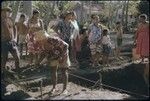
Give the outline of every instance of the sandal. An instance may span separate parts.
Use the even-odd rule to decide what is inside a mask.
[[[120,60],[123,60],[123,57],[119,57]]]
[[[133,61],[134,64],[138,64],[142,62],[142,59],[137,60]]]
[[[147,58],[146,57],[143,61],[144,64],[149,63],[149,59]]]

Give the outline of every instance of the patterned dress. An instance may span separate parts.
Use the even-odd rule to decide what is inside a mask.
[[[137,31],[137,37],[138,35],[137,40],[137,42],[136,53],[140,55],[141,56],[149,56],[149,25],[140,24]]]
[[[70,62],[68,52],[68,46],[69,48],[68,44],[61,39],[57,37],[53,37],[53,38],[51,37],[49,37],[45,40],[47,40],[44,44],[43,48],[42,46],[42,50],[41,52],[46,54],[48,62],[49,65],[52,66],[57,66],[65,68],[70,66]]]
[[[28,48],[28,52],[34,54],[39,52],[41,48],[40,46],[39,48],[38,41],[37,43],[35,39],[34,38],[34,34],[36,33],[32,32],[29,31],[29,32],[26,37],[27,46]],[[31,29],[35,27],[36,29],[36,27],[40,27],[40,23],[39,22],[35,24],[30,23],[29,25],[29,29]]]
[[[99,46],[98,41],[100,41],[101,37],[101,28],[96,26],[93,24],[91,24],[89,28],[90,31],[88,40],[89,40],[91,52],[92,55],[97,54],[95,53],[100,51],[100,44]]]

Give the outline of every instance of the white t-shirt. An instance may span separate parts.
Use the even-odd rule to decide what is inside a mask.
[[[112,47],[111,40],[109,35],[105,35],[107,36],[103,36],[102,39],[102,43],[103,45],[107,45],[111,47]]]
[[[72,21],[71,20],[71,24],[72,24],[74,28],[70,38],[72,39],[76,39],[79,34],[79,28],[78,24],[76,20]]]

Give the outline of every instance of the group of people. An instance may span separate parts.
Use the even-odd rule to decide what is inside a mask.
[[[77,17],[75,12],[68,12],[68,11],[60,16],[60,19],[57,24],[52,26],[53,31],[58,35],[56,36],[52,36],[45,31],[43,26],[44,26],[43,22],[40,18],[40,12],[37,10],[33,10],[32,17],[29,19],[27,24],[24,23],[27,15],[21,13],[18,23],[14,23],[11,17],[12,9],[8,7],[6,8],[2,8],[1,17],[1,30],[2,30],[1,34],[2,56],[2,67],[5,68],[8,56],[8,51],[12,54],[15,60],[15,65],[17,72],[20,68],[19,64],[20,56],[22,56],[23,50],[23,46],[25,45],[30,58],[28,65],[32,66],[33,65],[38,66],[45,57],[47,60],[47,65],[51,66],[53,86],[52,92],[54,92],[56,87],[57,81],[57,68],[62,69],[64,88],[63,86],[63,91],[65,91],[67,86],[68,78],[67,69],[68,71],[69,66],[73,64],[78,65],[77,56],[81,49],[81,45],[84,37],[87,36],[89,44],[92,63],[93,68],[99,64],[99,60],[102,52],[102,62],[104,66],[109,66],[109,56],[112,49],[112,45],[111,40],[109,34],[109,30],[104,28],[101,26],[99,16],[94,13],[91,17],[91,23],[88,28],[81,28],[78,23],[76,19]],[[137,34],[137,53],[141,54],[142,57],[149,57],[149,52],[148,48],[149,46],[149,25],[146,21],[146,16],[141,14],[140,19],[141,23],[139,24]],[[123,59],[120,56],[120,51],[122,43],[123,32],[121,23],[117,21],[116,26],[116,41],[117,39],[116,58],[119,59]],[[19,44],[19,48],[20,52],[18,51],[17,44]],[[70,62],[71,59],[71,64]]]

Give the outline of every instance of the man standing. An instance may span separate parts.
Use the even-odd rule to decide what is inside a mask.
[[[15,63],[16,71],[19,67],[19,54],[16,43],[17,41],[17,32],[12,20],[10,16],[12,11],[12,9],[8,7],[6,8],[4,8],[0,11],[2,11],[1,14],[1,42],[2,48],[1,55],[2,53],[1,57],[2,61],[1,62],[2,68],[6,68],[5,67],[8,57],[8,52],[10,52],[14,58],[15,59]]]
[[[73,30],[73,26],[71,24],[72,13],[67,11],[64,15],[64,18],[58,22],[58,23],[54,28],[54,30],[62,40],[69,44],[69,56],[72,56],[70,55],[71,51],[70,53],[71,49],[71,42],[70,37]]]

